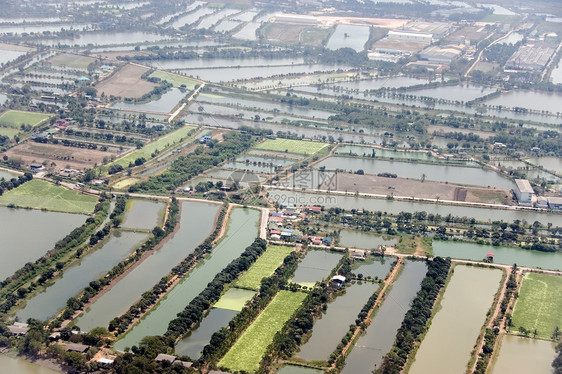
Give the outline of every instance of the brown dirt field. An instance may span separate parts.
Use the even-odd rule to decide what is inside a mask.
[[[352,193],[357,191],[363,193],[409,197],[424,198],[481,203],[512,204],[511,197],[511,193],[506,190],[481,187],[460,186],[438,182],[430,181],[424,181],[401,178],[387,178],[370,175],[360,175],[345,173],[338,173],[337,178],[337,190]],[[321,189],[326,188],[322,185]]]
[[[110,77],[98,83],[95,87],[100,96],[102,92],[107,96],[111,95],[132,98],[138,98],[151,91],[151,90],[158,85],[141,79],[141,75],[150,69],[149,68],[137,65],[129,64],[124,66],[118,71]]]
[[[108,151],[93,150],[71,147],[66,147],[62,145],[46,144],[37,143],[31,141],[17,145],[4,153],[9,157],[19,158],[28,164],[35,161],[41,163],[48,160],[48,167],[53,161],[58,169],[62,169],[68,167],[79,170],[93,167],[95,163],[101,164],[104,157],[109,157],[116,154]]]

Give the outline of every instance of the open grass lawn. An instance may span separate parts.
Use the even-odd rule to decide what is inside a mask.
[[[15,135],[17,135],[20,131],[19,129],[15,128],[8,128],[0,127],[0,135],[10,137],[8,138],[13,139]]]
[[[97,198],[93,196],[82,194],[76,191],[67,189],[61,186],[41,180],[35,179],[25,183],[18,187],[5,193],[0,198],[0,205],[6,205],[13,204],[19,207],[23,207],[37,209],[45,209],[53,211],[72,213],[92,213],[97,202]]]
[[[537,329],[537,337],[544,338],[550,338],[556,326],[562,328],[562,277],[552,275],[532,273],[527,273],[524,278],[519,292],[519,296],[512,315],[513,326],[511,330],[518,331],[519,327],[523,327],[530,331],[532,336],[534,330]]]
[[[201,83],[188,77],[185,77],[170,73],[163,71],[157,70],[150,75],[150,77],[154,77],[159,78],[166,81],[170,83],[175,87],[180,87],[181,85],[185,85],[186,89],[194,90],[196,85]]]
[[[328,146],[328,144],[324,143],[300,140],[286,139],[279,138],[275,139],[268,139],[265,141],[256,145],[254,148],[258,149],[300,154],[311,155],[315,153]]]
[[[282,329],[286,322],[292,317],[307,295],[301,292],[280,291],[271,302],[248,328],[232,347],[218,364],[219,367],[227,368],[230,372],[241,371],[254,372],[259,368],[259,364],[268,347],[272,342],[276,332]]]
[[[112,186],[113,188],[120,189],[128,188],[129,186],[134,184],[138,182],[141,179],[137,178],[126,178],[124,179],[119,181]]]
[[[214,308],[224,309],[236,311],[241,311],[247,302],[253,298],[256,292],[252,291],[235,288],[231,288],[222,295],[218,302],[214,303]]]
[[[145,158],[145,160],[149,160],[155,151],[160,151],[179,142],[188,137],[190,132],[196,128],[193,126],[185,126],[181,128],[165,135],[153,142],[147,144],[140,149],[138,149],[116,160],[108,165],[118,164],[126,168],[131,162],[134,163],[137,158]]]
[[[260,257],[250,268],[247,272],[242,275],[236,283],[237,287],[255,290],[259,290],[263,278],[266,277],[271,276],[274,272],[283,262],[284,258],[290,254],[294,249],[294,247],[278,246],[273,245],[268,247],[265,253],[263,253]]]
[[[76,68],[87,69],[88,65],[95,61],[95,59],[91,57],[84,56],[78,55],[61,53],[49,59],[49,62],[54,65],[68,67],[72,68]]]
[[[21,124],[30,125],[34,127],[40,124],[44,121],[51,117],[51,115],[42,113],[38,113],[22,111],[14,110],[9,110],[0,116],[0,126],[15,128],[20,128]]]

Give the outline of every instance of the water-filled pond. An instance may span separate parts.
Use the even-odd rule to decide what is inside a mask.
[[[360,336],[347,359],[342,374],[368,373],[381,363],[383,357],[387,354],[395,340],[396,333],[399,328],[411,302],[420,288],[420,284],[426,273],[427,268],[425,262],[406,262],[400,274],[393,284],[383,303],[377,311],[364,335]]]
[[[443,216],[451,215],[461,217],[472,217],[479,221],[488,222],[499,220],[506,222],[512,222],[517,219],[529,222],[538,221],[545,225],[549,223],[556,225],[562,225],[562,215],[554,213],[522,210],[513,210],[482,208],[418,202],[367,198],[363,197],[356,197],[351,194],[345,196],[330,194],[315,194],[270,188],[268,190],[269,198],[280,203],[286,203],[298,206],[305,206],[318,204],[328,208],[337,207],[349,210],[353,209],[385,212],[397,214],[403,211],[412,212],[422,211]]]
[[[502,271],[498,269],[486,269],[459,265],[454,268],[454,273],[448,284],[440,304],[442,306],[432,320],[431,325],[422,342],[416,354],[415,359],[409,372],[413,374],[422,373],[433,373],[438,374],[459,373],[465,371],[471,356],[471,351],[486,319],[486,315],[492,304],[502,276]]]
[[[152,229],[161,223],[163,217],[162,212],[166,205],[162,202],[145,200],[133,200],[128,203],[128,210],[126,211],[124,220],[120,227],[136,229]]]
[[[2,261],[0,261],[0,279],[3,280],[22,267],[28,262],[35,262],[47,252],[53,249],[56,242],[63,238],[75,228],[83,224],[87,217],[83,215],[24,209],[14,209],[0,206],[0,232]]]
[[[333,156],[322,161],[315,166],[320,167],[324,167],[328,170],[334,170],[338,169],[355,172],[361,168],[366,174],[391,173],[404,178],[420,179],[425,173],[425,179],[455,184],[487,186],[505,189],[510,189],[514,187],[514,183],[510,180],[500,175],[493,171],[477,167],[449,165],[422,164],[411,162],[405,162],[397,161]]]
[[[374,283],[366,282],[360,283],[356,283],[351,285],[346,288],[346,293],[335,298],[335,300],[329,303],[327,311],[321,318],[316,321],[310,339],[302,346],[297,354],[299,358],[309,361],[320,360],[327,360],[329,356],[335,349],[349,329],[349,325],[354,323],[355,319],[369,298],[377,289],[379,285]]]
[[[111,106],[113,107],[111,108],[118,109],[137,111],[144,111],[162,113],[168,113],[189,93],[178,89],[172,89],[165,93],[160,96],[160,98],[146,103],[135,103],[119,102]]]
[[[374,233],[365,232],[354,230],[349,230],[343,229],[340,233],[339,245],[344,247],[348,247],[366,249],[377,249],[379,245],[386,245],[391,246],[397,243],[399,241],[393,238],[387,239],[381,236]]]
[[[249,209],[235,208],[231,213],[228,224],[228,230],[220,242],[213,250],[211,254],[194,269],[187,274],[152,310],[121,339],[115,343],[114,347],[119,350],[138,344],[144,336],[163,334],[167,329],[169,321],[175,318],[189,303],[194,298],[212,281],[215,275],[241,254],[254,241],[258,234],[257,227],[260,220],[260,211]]]
[[[370,32],[370,28],[367,26],[363,26],[342,24],[338,24],[334,32],[328,41],[326,47],[327,49],[336,50],[342,48],[351,48],[358,52],[362,51],[365,47],[365,45],[369,38]]]
[[[480,245],[473,243],[435,240],[432,244],[434,256],[448,257],[480,261],[486,258],[487,252],[493,252],[495,256],[493,261],[496,263],[509,265],[516,264],[519,266],[558,270],[562,270],[562,254],[558,252],[543,252],[513,247],[496,246],[486,245]]]
[[[213,227],[215,218],[219,208],[216,204],[187,201],[181,203],[180,229],[163,246],[148,257],[138,266],[123,278],[93,304],[77,319],[76,323],[84,331],[89,331],[95,327],[108,325],[110,320],[126,311],[143,293],[154,285],[209,235]]]
[[[549,374],[553,373],[551,364],[556,356],[554,347],[554,343],[543,340],[533,339],[510,335],[502,335],[499,351],[493,361],[490,372],[493,374],[501,374],[505,373],[516,374],[524,374],[528,373],[541,374]]]
[[[65,306],[67,300],[75,295],[92,281],[98,279],[111,269],[140,245],[143,241],[147,239],[148,234],[131,232],[115,232],[102,247],[90,253],[88,253],[75,265],[66,270],[61,278],[43,292],[38,294],[28,301],[26,307],[17,313],[21,321],[25,321],[29,318],[35,318],[41,320],[46,320],[57,314],[57,312]]]
[[[317,282],[321,281],[327,277],[331,272],[340,260],[342,256],[342,254],[319,250],[310,250],[299,264],[291,281],[293,283],[297,283],[304,286],[311,287]]]

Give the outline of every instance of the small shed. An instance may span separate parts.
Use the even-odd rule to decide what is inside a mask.
[[[352,249],[351,251],[350,249],[350,256],[352,259],[359,260],[365,260],[366,258],[365,250],[356,249]]]
[[[493,262],[495,255],[493,252],[489,251],[490,252],[487,252],[486,256],[487,260],[488,260],[492,262]]]
[[[207,143],[208,141],[212,140],[211,136],[206,135],[208,136],[203,136],[200,141],[202,143]]]

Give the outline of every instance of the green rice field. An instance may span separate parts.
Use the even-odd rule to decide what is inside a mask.
[[[152,154],[156,151],[160,151],[173,145],[188,137],[190,132],[196,128],[193,126],[185,126],[181,128],[163,136],[153,142],[147,144],[140,149],[138,149],[116,160],[108,165],[118,164],[124,167],[128,167],[129,163],[133,163],[138,158],[144,158],[148,160],[152,158]]]
[[[5,193],[0,198],[0,205],[8,205],[12,204],[19,207],[48,210],[71,213],[92,213],[96,204],[98,199],[93,196],[82,194],[76,191],[67,189],[61,186],[46,181],[34,179],[23,184],[16,188]]]
[[[262,143],[258,144],[254,147],[255,149],[275,151],[308,155],[311,155],[315,153],[328,146],[328,144],[324,143],[300,140],[286,139],[278,138],[276,139],[268,139]]]
[[[265,253],[263,253],[260,257],[250,268],[247,272],[242,275],[236,283],[236,287],[254,290],[259,290],[263,278],[271,276],[274,272],[283,262],[284,258],[294,250],[294,247],[278,246],[273,245],[268,247]]]
[[[30,112],[14,110],[9,110],[0,116],[0,126],[7,127],[16,128],[20,128],[21,124],[28,125],[34,127],[40,124],[52,116],[48,114]]]
[[[222,295],[218,302],[214,303],[214,308],[224,309],[236,311],[241,311],[247,302],[252,299],[256,292],[252,291],[234,288],[230,288],[226,293]]]
[[[225,368],[232,372],[239,371],[254,372],[258,370],[260,362],[268,347],[272,343],[275,333],[282,329],[286,322],[292,317],[307,295],[301,292],[280,291],[272,301],[249,327],[231,348],[218,364],[219,367]]]
[[[553,275],[531,273],[527,273],[524,277],[520,288],[519,295],[512,315],[513,329],[516,333],[521,326],[529,330],[532,337],[535,329],[537,330],[537,337],[549,339],[551,336],[556,326],[562,328],[562,277]]]
[[[200,82],[192,79],[188,77],[185,77],[170,73],[164,71],[156,70],[149,76],[159,78],[168,82],[175,87],[180,87],[181,85],[185,85],[186,89],[193,90],[195,89],[195,85],[200,84]]]

